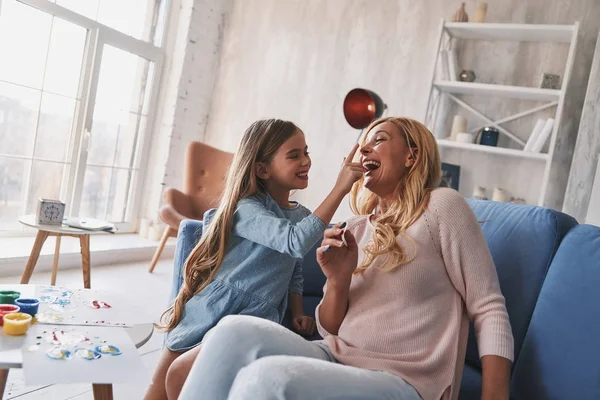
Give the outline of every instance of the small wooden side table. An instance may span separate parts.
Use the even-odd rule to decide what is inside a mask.
[[[51,280],[51,285],[55,285],[57,273],[61,240],[62,236],[69,236],[79,238],[82,258],[82,265],[84,288],[91,288],[90,239],[90,235],[106,233],[102,231],[93,231],[74,228],[64,225],[49,225],[36,223],[35,215],[26,215],[19,218],[19,222],[24,225],[38,229],[34,244],[20,282],[22,284],[28,284],[33,273],[44,243],[49,236],[56,236],[56,241],[53,266]]]

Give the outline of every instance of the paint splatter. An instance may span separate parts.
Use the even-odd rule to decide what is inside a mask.
[[[104,345],[100,346],[97,346],[95,350],[103,354],[109,354],[114,356],[119,355],[123,354],[122,353],[117,347],[110,345]]]
[[[57,360],[67,360],[71,358],[71,353],[69,350],[61,348],[62,347],[54,347],[46,352],[46,354],[49,358]]]
[[[92,360],[99,359],[102,355],[97,351],[93,349],[82,348],[78,348],[75,350],[75,354],[79,357],[88,360]]]

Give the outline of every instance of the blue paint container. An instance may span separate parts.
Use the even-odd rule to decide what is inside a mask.
[[[39,300],[34,298],[20,298],[16,300],[15,299],[15,304],[20,307],[20,312],[28,314],[32,316],[33,318],[37,314],[39,306]]]

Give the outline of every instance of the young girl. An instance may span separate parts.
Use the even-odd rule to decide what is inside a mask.
[[[219,207],[204,214],[202,236],[185,263],[183,284],[173,304],[163,315],[164,327],[167,331],[164,351],[145,399],[162,399],[166,398],[165,381],[176,380],[175,384],[166,383],[174,389],[167,398],[176,398],[206,334],[224,316],[235,314],[252,315],[280,323],[289,304],[296,326],[301,333],[310,334],[315,322],[304,315],[301,302],[302,284],[301,259],[321,238],[335,211],[356,180],[362,176],[362,166],[350,163],[358,146],[354,147],[343,166],[334,188],[313,214],[301,205],[289,201],[290,191],[307,187],[311,162],[303,133],[293,123],[280,120],[264,120],[253,123],[244,134],[230,168]],[[185,352],[169,369],[174,360]]]

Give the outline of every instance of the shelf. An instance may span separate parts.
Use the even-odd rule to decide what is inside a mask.
[[[548,154],[542,153],[525,152],[521,150],[475,144],[458,142],[445,139],[437,139],[437,144],[441,147],[475,151],[512,157],[528,159],[539,161],[548,161]]]
[[[456,81],[435,81],[434,86],[442,92],[460,94],[503,97],[525,100],[538,101],[559,101],[561,90],[526,87],[479,83]]]
[[[550,25],[528,24],[510,24],[488,23],[463,23],[451,22],[444,24],[444,28],[449,35],[455,38],[478,40],[497,40],[541,42],[570,43],[572,39],[575,25]]]

